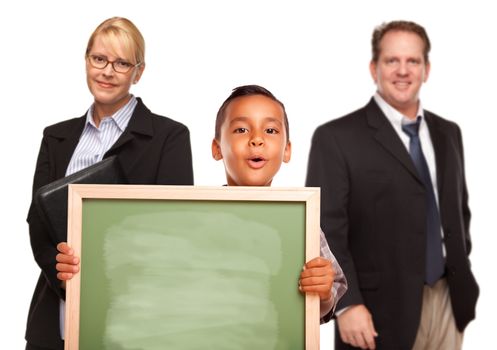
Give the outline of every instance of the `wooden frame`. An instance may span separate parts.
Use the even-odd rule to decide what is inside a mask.
[[[320,228],[319,218],[320,208],[320,194],[318,188],[286,188],[254,187],[208,187],[186,186],[120,185],[69,185],[68,212],[68,243],[74,249],[76,256],[81,256],[81,273],[76,274],[67,284],[66,299],[65,338],[65,349],[75,350],[79,349],[81,276],[85,270],[85,262],[82,253],[83,209],[85,200],[92,199],[131,200],[214,201],[263,202],[300,202],[305,204],[305,261],[320,255],[320,240],[319,236]],[[305,295],[305,349],[319,349],[319,299],[317,295]]]

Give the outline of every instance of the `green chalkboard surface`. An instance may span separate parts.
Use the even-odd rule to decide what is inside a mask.
[[[128,198],[88,198],[81,198],[81,264],[79,302],[79,327],[77,348],[81,350],[110,349],[114,350],[197,349],[302,349],[306,346],[306,311],[305,298],[298,290],[298,278],[306,257],[306,201],[198,199],[186,199]],[[165,186],[147,186],[149,190]]]

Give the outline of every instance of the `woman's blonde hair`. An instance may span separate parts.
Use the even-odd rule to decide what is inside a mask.
[[[135,25],[128,19],[121,17],[112,17],[102,22],[95,30],[90,37],[86,50],[86,55],[88,55],[92,47],[97,36],[101,38],[106,46],[113,47],[118,44],[122,44],[128,57],[122,57],[134,64],[144,64],[145,48],[145,44],[143,36]]]

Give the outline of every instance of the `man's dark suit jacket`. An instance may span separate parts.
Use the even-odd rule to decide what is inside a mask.
[[[309,159],[307,186],[321,186],[321,224],[332,250],[343,269],[349,284],[348,290],[337,306],[337,310],[356,304],[365,304],[371,313],[376,330],[380,334],[376,339],[378,349],[412,349],[420,319],[424,281],[425,261],[426,202],[425,189],[406,148],[391,124],[373,99],[365,107],[346,116],[320,126],[314,133]],[[471,271],[468,257],[471,247],[469,232],[470,213],[465,178],[462,140],[460,131],[457,125],[425,110],[425,116],[435,152],[439,203],[446,253],[446,273],[452,306],[458,329],[462,331],[475,315],[475,307],[479,291],[478,286]],[[335,335],[336,350],[351,348],[342,342],[336,330]]]
[[[187,127],[171,119],[153,114],[138,97],[138,102],[125,131],[106,154],[104,158],[116,154],[129,184],[193,185],[192,159],[189,132]],[[63,342],[60,338],[59,323],[59,300],[65,297],[65,293],[60,287],[60,282],[57,278],[55,266],[56,246],[60,241],[44,228],[32,202],[28,216],[31,244],[35,259],[42,271],[35,290],[31,304],[27,323],[26,340],[31,344],[50,349],[63,349]],[[83,130],[86,120],[85,116],[69,120],[47,127],[44,132],[34,177],[33,194],[42,186],[65,176],[66,170]]]

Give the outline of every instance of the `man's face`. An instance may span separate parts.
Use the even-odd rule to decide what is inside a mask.
[[[212,154],[215,160],[223,159],[227,178],[228,185],[239,186],[269,186],[280,167],[282,162],[288,162],[290,158],[291,148],[287,138],[284,122],[284,112],[282,107],[276,102],[271,99],[261,95],[253,95],[235,98],[228,106],[225,111],[225,119],[221,127],[219,140],[213,140],[212,147]]]
[[[385,34],[380,42],[380,54],[377,62],[371,62],[370,67],[370,72],[377,86],[378,92],[383,98],[389,104],[401,113],[410,118],[415,118],[417,112],[420,89],[423,83],[427,80],[430,67],[429,63],[425,62],[423,53],[424,49],[424,43],[420,37],[415,33],[403,31],[390,31]]]

